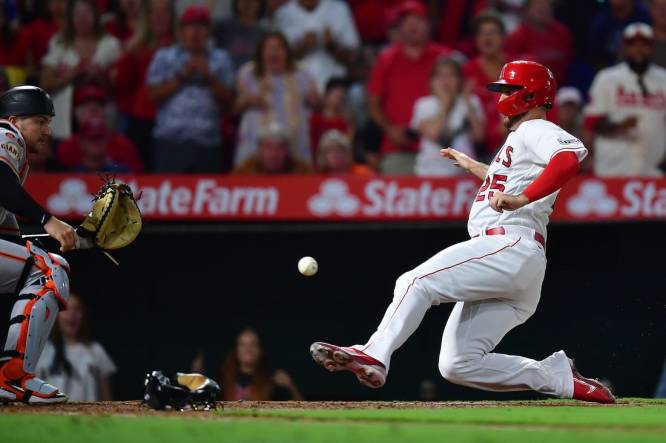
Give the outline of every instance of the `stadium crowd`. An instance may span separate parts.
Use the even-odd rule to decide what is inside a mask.
[[[536,60],[551,68],[560,86],[550,118],[584,141],[593,151],[583,170],[606,176],[663,175],[666,139],[666,0],[553,1],[549,0],[169,0],[4,0],[0,9],[0,91],[23,83],[38,84],[51,93],[56,106],[52,147],[31,159],[33,170],[184,173],[265,173],[401,174],[425,176],[457,175],[459,171],[437,155],[440,146],[451,146],[479,159],[490,159],[507,136],[495,106],[498,97],[484,86],[498,77],[502,64],[513,59]]]

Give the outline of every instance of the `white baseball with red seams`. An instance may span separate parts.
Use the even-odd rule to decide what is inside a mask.
[[[507,332],[526,321],[536,311],[546,266],[544,246],[534,238],[536,232],[546,237],[546,225],[558,192],[513,211],[496,212],[489,206],[488,199],[497,191],[517,196],[539,175],[553,156],[562,151],[573,151],[581,162],[588,152],[580,141],[549,121],[537,119],[523,122],[509,136],[488,170],[486,178],[476,197],[470,213],[468,227],[471,239],[445,249],[397,279],[393,298],[377,330],[366,344],[353,346],[384,364],[388,370],[392,354],[416,330],[430,306],[451,302],[456,303],[444,330],[439,363],[440,374],[452,382],[491,391],[510,391],[533,390],[554,396],[571,398],[573,394],[573,374],[567,355],[561,350],[541,361],[491,352]],[[502,227],[504,235],[488,235],[487,229]]]

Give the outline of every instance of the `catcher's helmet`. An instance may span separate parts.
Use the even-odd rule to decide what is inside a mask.
[[[10,89],[0,96],[0,117],[39,115],[44,115],[55,116],[54,106],[49,94],[39,87],[33,86],[21,86]]]
[[[183,410],[188,407],[195,410],[201,409],[207,410],[216,408],[215,401],[220,392],[220,388],[217,382],[201,374],[186,374],[182,373],[166,374],[160,371],[153,371],[146,375],[145,382],[144,402],[151,407],[158,410],[170,409]]]
[[[505,64],[501,71],[499,80],[488,84],[487,88],[491,91],[505,94],[509,96],[500,100],[497,106],[498,111],[505,116],[510,117],[521,114],[535,107],[542,106],[551,107],[554,101],[556,89],[555,79],[551,71],[543,65],[533,61],[514,61]]]

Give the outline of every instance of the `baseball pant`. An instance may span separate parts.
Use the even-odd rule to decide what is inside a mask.
[[[392,353],[416,330],[430,306],[451,302],[456,303],[444,330],[438,367],[443,377],[454,383],[491,391],[512,391],[533,390],[546,394],[570,399],[573,394],[573,377],[567,356],[561,350],[541,361],[491,352],[507,332],[526,321],[536,310],[546,266],[545,252],[540,244],[534,240],[534,231],[526,228],[517,228],[506,235],[480,236],[445,249],[414,269],[400,276],[396,283],[393,300],[378,328],[366,345],[356,347],[385,364],[388,371]]]

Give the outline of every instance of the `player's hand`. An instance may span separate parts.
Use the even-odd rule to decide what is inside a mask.
[[[525,195],[521,194],[517,196],[510,195],[499,192],[495,192],[492,197],[489,198],[489,204],[492,209],[500,213],[504,212],[504,210],[511,211],[521,208],[529,203],[529,199]]]
[[[73,249],[77,246],[78,240],[78,236],[72,226],[52,216],[44,226],[45,231],[61,244],[60,251],[63,252]]]
[[[454,160],[454,165],[459,167],[469,172],[475,161],[465,154],[452,148],[447,148],[439,150],[441,156],[449,159]]]

